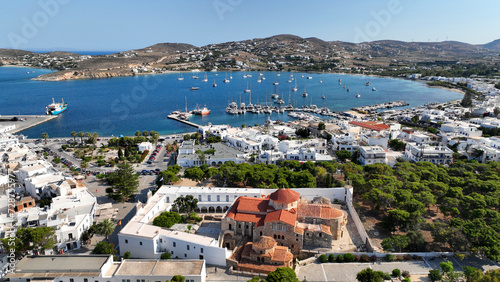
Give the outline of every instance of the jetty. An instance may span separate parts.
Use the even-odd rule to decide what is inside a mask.
[[[58,117],[57,115],[0,115],[0,127],[6,126],[10,126],[14,125],[15,127],[6,132],[14,134],[49,121]]]
[[[201,126],[199,125],[194,123],[187,120],[182,119],[180,118],[180,114],[171,114],[167,116],[170,119],[172,119],[188,125],[197,128]]]
[[[397,107],[402,107],[410,105],[404,101],[392,101],[394,102],[389,102],[378,104],[366,106],[364,106],[352,108],[352,110],[364,113],[370,113],[375,112],[379,109],[387,109]]]

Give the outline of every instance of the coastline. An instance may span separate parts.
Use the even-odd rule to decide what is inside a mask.
[[[427,83],[427,87],[433,88],[444,89],[442,90],[447,90],[462,94],[463,95],[467,94],[466,93],[466,92],[460,89],[455,88],[451,88],[440,86],[436,86],[428,85]]]

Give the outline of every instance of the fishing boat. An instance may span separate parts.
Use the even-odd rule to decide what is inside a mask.
[[[311,76],[307,76],[307,79],[312,79],[312,77]]]
[[[356,98],[360,98],[362,96],[358,93],[356,96]]]
[[[197,87],[191,87],[190,90],[198,90],[201,88]]]
[[[52,103],[47,106],[46,109],[46,114],[49,115],[57,115],[67,110],[67,102],[66,104],[63,100],[63,98],[61,103],[55,103],[54,98],[52,98]]]
[[[201,109],[197,108],[198,109],[193,110],[193,113],[196,115],[206,115],[210,114],[210,110],[205,106]]]

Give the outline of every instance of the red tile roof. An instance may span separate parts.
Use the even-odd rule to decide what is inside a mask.
[[[269,212],[266,216],[264,221],[265,223],[269,222],[280,221],[286,223],[290,225],[295,226],[297,215],[296,213],[292,213],[288,211],[284,210],[276,210],[278,211]]]
[[[253,243],[253,246],[258,249],[261,250],[265,250],[270,249],[276,246],[277,244],[275,240],[271,237],[267,236],[262,236],[260,240],[256,242]]]
[[[284,246],[276,246],[272,255],[272,261],[278,261],[276,262],[286,263],[290,262],[293,258],[293,254],[289,251],[288,247]]]
[[[300,197],[299,193],[289,189],[288,189],[281,188],[274,192],[270,195],[270,199],[277,203],[282,204],[287,204],[298,201]]]
[[[388,129],[391,127],[383,123],[378,124],[375,122],[362,122],[352,121],[348,123],[351,124],[356,125],[358,126],[369,129],[379,131],[383,130]]]
[[[237,200],[237,212],[261,213],[266,213],[268,209],[268,205],[269,201],[268,199],[259,198],[247,197],[239,197]]]
[[[328,226],[321,224],[321,229],[324,233],[332,235],[331,234],[331,228]]]
[[[305,203],[307,204],[299,204],[298,209],[298,216],[301,217],[313,217],[325,219],[329,219],[342,217],[344,215],[342,211],[332,207],[333,206],[318,204],[311,204]]]

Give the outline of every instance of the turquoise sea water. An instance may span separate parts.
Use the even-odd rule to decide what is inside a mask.
[[[251,95],[242,91],[247,88],[247,82],[252,91],[251,99],[253,104],[266,102],[270,103],[270,94],[276,91],[272,83],[278,81],[277,91],[288,104],[290,88],[295,86],[295,82],[288,83],[291,73],[283,72],[278,77],[276,72],[264,72],[265,80],[257,84],[259,72],[250,72],[252,77],[243,78],[243,72],[223,73],[207,72],[208,82],[202,82],[205,73],[183,73],[184,80],[178,81],[178,73],[104,79],[51,82],[29,80],[50,70],[10,67],[0,67],[0,115],[24,114],[29,115],[44,114],[45,108],[53,99],[60,101],[62,97],[68,104],[68,110],[56,119],[21,132],[32,138],[39,138],[44,131],[51,137],[62,137],[69,136],[71,131],[96,132],[101,136],[133,135],[136,130],[155,130],[163,134],[183,133],[193,131],[192,127],[167,119],[167,115],[173,111],[185,109],[185,100],[189,111],[205,105],[211,110],[210,116],[192,116],[191,121],[200,124],[229,124],[233,126],[263,124],[268,116],[263,114],[228,115],[224,112],[229,101],[244,102],[248,104]],[[461,94],[441,89],[427,87],[424,83],[399,79],[333,74],[319,74],[293,73],[293,77],[297,80],[298,91],[290,93],[290,102],[296,106],[315,104],[319,107],[325,106],[334,111],[344,111],[354,107],[398,100],[405,100],[412,107],[435,101],[440,102],[461,99]],[[291,119],[285,114],[272,113],[271,119],[286,121]],[[306,82],[308,98],[301,97]],[[233,76],[231,83],[223,83],[223,78]],[[349,85],[350,93],[343,88],[344,83]],[[200,87],[197,91],[190,90],[191,87]],[[211,87],[215,80],[219,87]],[[371,81],[371,86],[364,86],[367,81]],[[200,79],[192,79],[192,75],[197,75]],[[371,91],[372,87],[376,87],[377,91]],[[321,99],[324,91],[326,99]],[[337,84],[340,77],[342,85]],[[362,97],[355,97],[358,92]],[[309,75],[313,79],[305,79]]]

